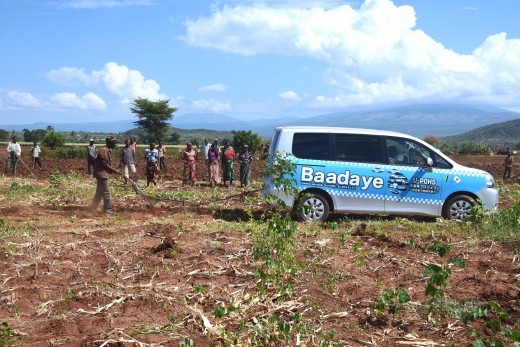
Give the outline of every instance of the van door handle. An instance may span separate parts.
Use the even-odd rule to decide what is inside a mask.
[[[384,171],[384,170],[378,167],[375,168],[371,170],[374,172],[379,173],[380,173]]]

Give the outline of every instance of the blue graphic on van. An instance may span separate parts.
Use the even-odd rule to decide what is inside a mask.
[[[402,192],[406,191],[409,183],[407,177],[398,171],[393,169],[389,171],[390,175],[388,181],[388,188],[390,188],[390,192],[393,194],[399,194]]]

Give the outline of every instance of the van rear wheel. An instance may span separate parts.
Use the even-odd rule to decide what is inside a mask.
[[[326,198],[320,194],[316,193],[306,193],[301,197],[300,202],[297,213],[298,219],[302,221],[325,221],[328,217],[330,211],[329,204]]]
[[[476,205],[476,201],[472,197],[465,195],[458,195],[449,199],[446,203],[443,208],[443,217],[447,219],[454,220],[463,220],[471,216],[471,212],[472,208]]]

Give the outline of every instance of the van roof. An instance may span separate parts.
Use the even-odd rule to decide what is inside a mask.
[[[397,136],[402,137],[415,138],[413,136],[406,134],[397,132],[382,130],[371,129],[357,128],[335,127],[306,126],[282,126],[274,128],[277,130],[285,130],[303,132],[312,132],[335,133],[348,133],[357,134],[376,135]]]

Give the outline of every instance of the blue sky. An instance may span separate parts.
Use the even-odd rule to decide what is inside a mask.
[[[240,0],[0,0],[0,124],[68,123],[135,119],[129,111],[129,102],[136,97],[152,99],[170,99],[170,105],[179,108],[176,117],[192,113],[218,113],[245,120],[252,119],[313,116],[361,107],[383,107],[402,104],[439,102],[488,104],[520,112],[520,27],[517,16],[520,11],[520,0],[368,0],[362,1]]]

